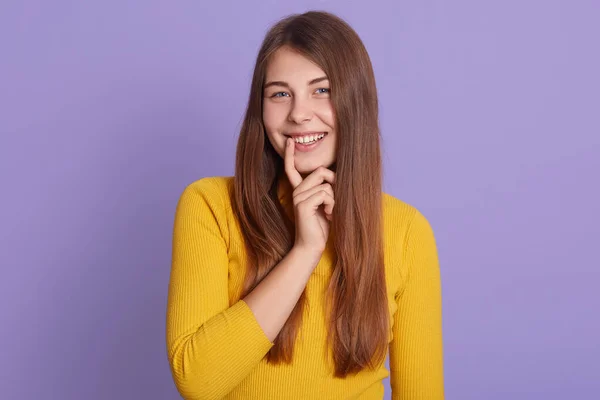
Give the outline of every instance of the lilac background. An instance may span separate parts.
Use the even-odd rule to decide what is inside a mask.
[[[599,1],[430,1],[194,1],[3,1],[0,6],[0,174],[2,191],[0,213],[0,344],[0,396],[4,399],[178,399],[167,364],[164,330],[174,208],[184,186],[206,175],[232,175],[236,141],[257,49],[268,26],[286,14],[316,8],[335,12],[351,23],[362,37],[373,60],[380,94],[386,191],[418,207],[431,221],[438,241],[443,283],[446,394],[448,399],[592,399],[600,392],[599,266],[600,72],[600,5]]]

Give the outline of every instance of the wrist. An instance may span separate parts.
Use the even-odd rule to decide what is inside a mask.
[[[301,245],[295,245],[291,249],[290,253],[293,253],[293,256],[303,260],[303,261],[310,262],[313,269],[318,264],[321,258],[323,251],[312,249],[307,248]]]

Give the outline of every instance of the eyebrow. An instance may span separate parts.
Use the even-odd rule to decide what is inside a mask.
[[[272,81],[265,84],[263,89],[265,89],[271,86],[281,86],[285,87],[290,88],[289,84],[287,82],[281,81]],[[327,80],[328,80],[328,77],[324,76],[322,77],[316,78],[308,82],[309,86],[322,81]]]

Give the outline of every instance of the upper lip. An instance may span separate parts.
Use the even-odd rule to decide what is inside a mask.
[[[320,132],[314,131],[308,131],[304,132],[291,132],[286,134],[285,136],[292,137],[299,137],[311,135],[316,135],[324,133],[328,133],[325,131],[318,131]]]

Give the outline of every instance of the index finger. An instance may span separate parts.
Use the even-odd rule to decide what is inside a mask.
[[[300,174],[295,167],[294,160],[295,144],[293,138],[286,138],[286,144],[284,162],[285,171],[292,186],[295,189],[303,180]]]

